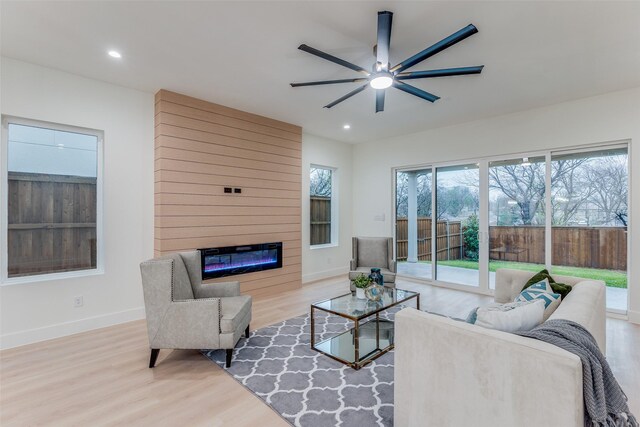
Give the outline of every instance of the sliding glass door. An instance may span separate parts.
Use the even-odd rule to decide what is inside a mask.
[[[495,286],[495,273],[500,267],[534,272],[547,268],[555,275],[565,275],[605,281],[607,288],[607,307],[622,313],[627,310],[627,279],[629,202],[629,172],[627,143],[579,150],[556,151],[454,164],[440,165],[396,171],[396,253],[399,274],[430,280],[442,285],[469,286],[488,294]]]
[[[607,308],[619,311],[627,311],[627,241],[628,211],[628,156],[626,147],[603,150],[552,154],[551,159],[552,175],[551,179],[552,233],[552,274],[567,275],[602,280],[607,284]]]
[[[444,282],[479,287],[479,187],[479,168],[477,164],[459,165],[436,168],[436,222],[435,226],[436,234],[436,241],[434,242],[436,279]]]
[[[396,176],[396,258],[398,262],[398,273],[406,275],[426,279],[432,279],[432,196],[432,173],[430,168],[415,170],[397,171]]]
[[[546,162],[544,156],[539,156],[493,161],[489,162],[488,171],[489,255],[489,287],[495,289],[495,271],[499,268],[506,268],[524,270],[535,272],[545,268],[545,226]]]

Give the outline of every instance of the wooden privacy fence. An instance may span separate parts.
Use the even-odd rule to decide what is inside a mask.
[[[453,260],[463,258],[463,249],[462,227],[460,222],[438,221],[436,226],[437,230],[436,243],[437,260]],[[417,221],[417,232],[418,236],[417,245],[417,256],[419,261],[432,261],[432,219],[428,217],[419,217]],[[396,253],[396,257],[398,261],[406,261],[408,253],[408,222],[406,218],[398,218],[396,221],[396,239],[397,244]]]
[[[8,276],[12,277],[51,272],[58,272],[92,268],[96,268],[96,178],[58,175],[9,172],[8,177]]]
[[[552,240],[552,264],[555,265],[617,270],[623,271],[627,269],[627,230],[623,227],[561,227],[553,226],[551,234]],[[541,226],[490,226],[490,259],[500,259],[530,263],[545,264],[545,229]]]
[[[331,243],[331,197],[310,196],[310,244],[314,245]]]
[[[617,270],[623,271],[627,269],[627,230],[623,227],[554,227],[552,229],[552,264],[556,265]],[[494,260],[514,261],[528,263],[545,264],[545,228],[541,226],[489,226],[489,259]],[[463,228],[459,222],[437,221],[437,243],[438,260],[463,259],[464,249]],[[431,261],[431,218],[418,218],[418,260]],[[398,261],[406,261],[408,248],[407,218],[398,218],[396,224],[396,233],[397,243],[396,256]]]

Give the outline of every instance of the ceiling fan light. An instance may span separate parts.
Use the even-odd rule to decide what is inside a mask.
[[[380,72],[375,75],[370,81],[370,86],[375,89],[385,89],[391,86],[393,82],[393,78],[391,74],[386,72]]]

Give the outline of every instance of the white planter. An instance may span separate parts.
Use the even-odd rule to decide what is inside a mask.
[[[356,288],[356,298],[361,299],[366,299],[365,290],[364,288]]]

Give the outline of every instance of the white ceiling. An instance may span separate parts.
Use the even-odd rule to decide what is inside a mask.
[[[1,5],[1,53],[6,56],[153,93],[163,88],[303,126],[310,133],[347,142],[362,142],[449,125],[623,89],[640,86],[640,2],[451,2],[153,2],[39,2],[2,0]],[[377,10],[394,11],[391,45],[391,64],[395,64],[473,22],[479,33],[410,69],[417,70],[485,64],[482,75],[415,80],[410,83],[442,97],[435,105],[394,89],[388,89],[384,113],[375,113],[374,91],[370,88],[329,110],[321,107],[357,87],[358,83],[291,89],[289,82],[359,77],[358,73],[297,50],[301,42],[367,68],[373,64],[372,47],[376,40]],[[121,51],[124,58],[115,61],[106,55],[108,48]],[[342,129],[344,123],[352,124],[349,132]]]

